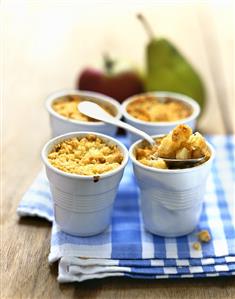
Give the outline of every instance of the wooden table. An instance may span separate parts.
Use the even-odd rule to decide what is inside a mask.
[[[219,4],[203,1],[197,3],[193,1],[175,2],[131,3],[127,1],[122,5],[117,2],[91,1],[33,1],[3,1],[1,14],[1,79],[2,119],[1,142],[3,153],[1,161],[1,195],[2,199],[1,218],[1,298],[162,298],[235,298],[235,277],[223,278],[146,281],[121,278],[113,278],[74,284],[59,285],[56,280],[57,272],[57,265],[49,267],[48,260],[51,226],[45,221],[37,219],[27,219],[19,220],[16,214],[16,208],[21,198],[42,166],[40,155],[41,148],[49,138],[49,128],[48,117],[44,107],[44,101],[47,94],[60,88],[73,87],[77,73],[84,65],[96,63],[100,58],[102,52],[108,50],[112,54],[123,59],[131,60],[143,67],[144,47],[147,39],[143,30],[135,18],[136,12],[142,11],[151,20],[157,36],[163,35],[172,39],[199,70],[207,86],[208,102],[205,112],[199,123],[199,129],[204,133],[234,133],[234,125],[232,121],[234,81],[234,64],[233,55],[234,47],[232,19],[232,1],[224,1]]]

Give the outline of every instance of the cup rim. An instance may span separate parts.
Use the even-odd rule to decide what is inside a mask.
[[[121,104],[121,111],[125,118],[130,120],[138,124],[147,125],[151,127],[162,126],[175,126],[182,123],[188,122],[195,119],[199,116],[201,110],[199,104],[192,98],[186,95],[178,93],[166,91],[151,91],[153,92],[148,92],[135,95],[128,98]],[[150,95],[158,97],[169,97],[179,101],[185,103],[191,107],[193,111],[191,115],[185,118],[174,121],[170,121],[168,122],[164,121],[154,122],[149,122],[141,120],[138,119],[129,114],[126,109],[128,104],[133,101],[139,96],[143,96],[145,95]]]
[[[154,173],[169,173],[173,174],[178,173],[182,173],[195,171],[203,167],[207,166],[207,164],[211,163],[213,160],[215,156],[215,150],[213,146],[207,141],[206,142],[210,150],[211,154],[210,158],[205,162],[197,166],[189,168],[179,169],[165,169],[155,168],[148,166],[145,165],[141,163],[135,158],[134,151],[135,147],[141,142],[144,140],[142,139],[140,139],[131,145],[131,146],[129,150],[129,156],[132,162],[133,163],[138,166],[148,171],[150,171]],[[156,134],[158,135],[153,135],[150,137],[157,138],[162,137],[165,135],[163,134]]]
[[[114,117],[118,119],[120,119],[122,115],[121,108],[121,106],[117,100],[106,95],[97,92],[81,90],[73,89],[61,89],[63,90],[56,91],[48,95],[45,104],[45,106],[50,115],[51,115],[65,122],[76,124],[91,126],[101,126],[105,125],[105,123],[100,121],[95,122],[93,121],[85,122],[87,121],[76,120],[67,118],[63,116],[58,113],[52,108],[52,104],[58,97],[62,97],[64,96],[73,94],[74,95],[92,97],[96,98],[99,100],[109,104],[115,107],[117,111],[117,113]]]
[[[83,131],[79,132],[72,132],[57,136],[49,140],[44,146],[41,152],[41,158],[45,166],[47,167],[54,172],[65,177],[86,180],[90,180],[92,177],[92,179],[97,176],[100,178],[105,178],[114,175],[123,169],[126,165],[128,161],[129,157],[127,148],[119,141],[114,138],[111,137],[101,133],[98,133],[90,131]],[[64,172],[64,171],[58,169],[50,164],[47,157],[49,148],[60,141],[61,141],[65,140],[69,138],[82,136],[89,135],[87,134],[92,134],[102,138],[102,139],[110,141],[116,145],[120,148],[124,156],[124,158],[121,165],[116,168],[110,171],[97,175],[82,175]]]

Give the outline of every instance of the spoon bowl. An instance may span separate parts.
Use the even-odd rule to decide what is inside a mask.
[[[203,157],[191,159],[176,159],[164,158],[160,158],[162,159],[166,162],[167,166],[172,169],[181,168],[188,168],[192,167],[201,162],[205,159],[204,155]]]

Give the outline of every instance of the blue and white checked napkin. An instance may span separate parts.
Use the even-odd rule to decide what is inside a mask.
[[[234,155],[235,141],[234,136],[209,136],[208,140],[216,147],[216,158],[208,182],[203,211],[198,226],[194,232],[186,236],[175,238],[165,238],[153,235],[145,231],[143,224],[139,206],[137,186],[132,171],[132,165],[128,164],[121,182],[115,203],[111,226],[102,234],[92,237],[75,237],[62,232],[53,221],[53,210],[49,186],[44,171],[40,173],[21,201],[17,210],[19,216],[38,216],[53,222],[49,263],[59,260],[59,269],[58,282],[64,282],[81,281],[89,279],[113,276],[124,276],[149,279],[164,278],[204,277],[226,275],[235,275],[235,189],[235,162]],[[206,228],[212,236],[211,242],[202,245],[202,250],[198,251],[193,249],[192,245],[197,239],[196,232]],[[119,140],[125,143],[125,138]]]

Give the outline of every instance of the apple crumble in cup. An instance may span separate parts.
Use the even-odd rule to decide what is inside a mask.
[[[78,103],[85,100],[93,101],[98,104],[117,119],[120,119],[122,115],[120,109],[120,105],[117,101],[112,98],[102,94],[94,92],[86,91],[81,91],[73,89],[67,89],[65,90],[59,91],[52,94],[47,98],[46,105],[47,110],[50,116],[50,123],[53,137],[71,132],[86,131],[90,131],[105,134],[110,136],[114,136],[117,130],[115,126],[98,121],[90,118],[80,113],[77,107]]]
[[[167,135],[156,135],[152,137],[156,140],[156,144],[153,148],[144,141],[140,140],[133,144],[129,150],[129,154],[133,164],[134,171],[140,191],[141,206],[145,228],[153,234],[169,237],[174,237],[184,235],[190,233],[194,229],[198,222],[202,207],[203,199],[205,193],[206,183],[215,153],[213,147],[198,133],[192,134],[192,130],[187,125],[180,125]],[[169,169],[167,163],[158,156],[179,159],[187,159],[193,157],[199,157],[204,154],[206,159],[193,167],[180,169]]]
[[[121,107],[122,113],[126,122],[143,131],[144,131],[150,135],[162,134],[166,134],[170,131],[177,125],[183,123],[189,125],[193,130],[195,129],[196,121],[200,113],[200,107],[196,101],[186,95],[170,92],[161,91],[157,92],[150,92],[132,96],[124,101]],[[139,137],[131,133],[128,133],[129,139],[131,143],[135,142]]]
[[[128,152],[124,145],[112,138],[102,134],[91,132],[76,132],[59,136],[49,141],[44,147],[42,151],[42,159],[45,165],[53,200],[55,221],[64,232],[74,235],[83,236],[89,236],[98,234],[105,230],[110,223],[114,200],[125,167],[128,161]]]

